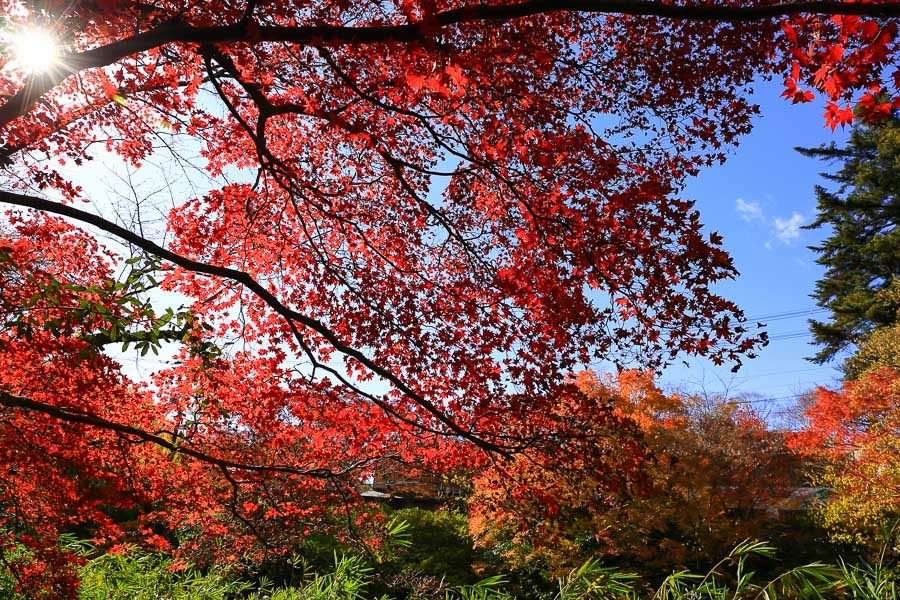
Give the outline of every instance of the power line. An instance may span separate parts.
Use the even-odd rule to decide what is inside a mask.
[[[768,337],[768,341],[776,341],[783,340],[796,339],[810,336],[812,334],[808,331],[795,331],[797,332],[792,332],[780,334],[776,334]]]
[[[797,309],[755,317],[746,318],[743,322],[749,322],[753,321],[758,322],[763,322],[787,319],[803,317],[828,311],[827,308],[818,307],[816,308]]]
[[[755,405],[770,404],[786,400],[796,400],[805,396],[809,393],[799,393],[784,396],[765,398],[755,398],[736,400],[729,400],[728,403],[735,405]],[[780,411],[790,411],[797,407],[796,405],[789,407],[780,407]]]
[[[761,398],[753,398],[730,401],[734,404],[759,404],[800,398],[808,394],[806,392],[777,397]]]
[[[738,377],[735,379],[740,380],[745,380],[769,376],[816,371],[831,370],[835,368],[822,365],[821,366],[799,369],[795,369],[775,371],[760,373]]]

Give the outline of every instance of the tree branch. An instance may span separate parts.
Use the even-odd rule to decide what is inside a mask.
[[[290,321],[298,322],[319,334],[337,351],[356,360],[374,374],[386,380],[407,397],[431,414],[448,428],[450,432],[470,441],[486,451],[507,455],[506,449],[478,436],[457,423],[426,398],[411,388],[397,376],[342,340],[322,322],[290,308],[282,303],[276,296],[246,272],[231,268],[214,265],[194,260],[171,251],[127,229],[94,214],[60,203],[36,197],[0,190],[0,202],[65,216],[96,227],[121,239],[151,254],[189,271],[236,282],[251,291],[277,313]]]
[[[136,427],[113,422],[93,414],[56,406],[29,398],[15,395],[0,391],[0,405],[10,408],[27,410],[44,414],[67,422],[82,424],[114,432],[124,436],[135,437],[145,442],[151,443],[174,453],[180,453],[226,470],[235,470],[249,472],[270,472],[305,476],[323,479],[330,479],[342,476],[371,462],[386,457],[380,457],[358,462],[340,471],[332,471],[320,468],[310,469],[303,469],[287,465],[271,464],[247,464],[217,457],[181,444]]]
[[[71,75],[87,69],[108,66],[128,56],[172,43],[215,44],[239,42],[251,43],[270,42],[331,46],[423,41],[432,37],[443,28],[471,23],[502,22],[535,15],[562,12],[595,13],[638,16],[655,16],[675,20],[737,22],[757,21],[800,14],[843,15],[861,15],[878,18],[900,18],[900,2],[888,2],[880,4],[829,0],[781,3],[753,6],[699,5],[677,5],[645,0],[527,0],[509,5],[478,5],[443,11],[426,20],[400,25],[343,26],[337,25],[278,26],[256,25],[246,20],[228,25],[209,27],[193,27],[178,20],[170,20],[151,30],[102,46],[79,53],[63,55],[60,60],[63,68],[54,73],[34,77],[0,108],[0,128],[27,113],[40,98]]]

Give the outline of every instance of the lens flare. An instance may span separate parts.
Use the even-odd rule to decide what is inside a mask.
[[[49,30],[34,28],[21,31],[11,36],[10,41],[10,47],[13,60],[23,69],[33,74],[47,73],[58,64],[60,50],[59,45],[55,37]]]

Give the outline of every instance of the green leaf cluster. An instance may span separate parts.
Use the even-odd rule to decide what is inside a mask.
[[[209,325],[199,324],[190,309],[166,307],[161,313],[155,310],[148,293],[160,287],[155,275],[163,268],[158,258],[141,255],[126,260],[127,271],[118,279],[109,279],[90,284],[62,280],[46,272],[36,274],[15,264],[11,256],[0,248],[0,273],[7,275],[15,271],[26,288],[38,290],[28,297],[18,301],[15,306],[4,306],[3,314],[8,315],[1,326],[13,330],[19,339],[31,339],[36,331],[46,331],[65,337],[76,336],[86,343],[83,354],[96,351],[108,344],[120,344],[123,352],[133,347],[143,356],[149,353],[158,354],[163,341],[189,343],[193,354],[210,361],[221,353],[214,344],[197,339],[196,330],[209,330]]]

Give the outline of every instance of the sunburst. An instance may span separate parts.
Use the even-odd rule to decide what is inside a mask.
[[[35,27],[35,28],[24,29],[7,36],[7,45],[13,62],[22,69],[32,75],[38,75],[50,72],[60,64],[60,45],[55,35],[49,30]]]

